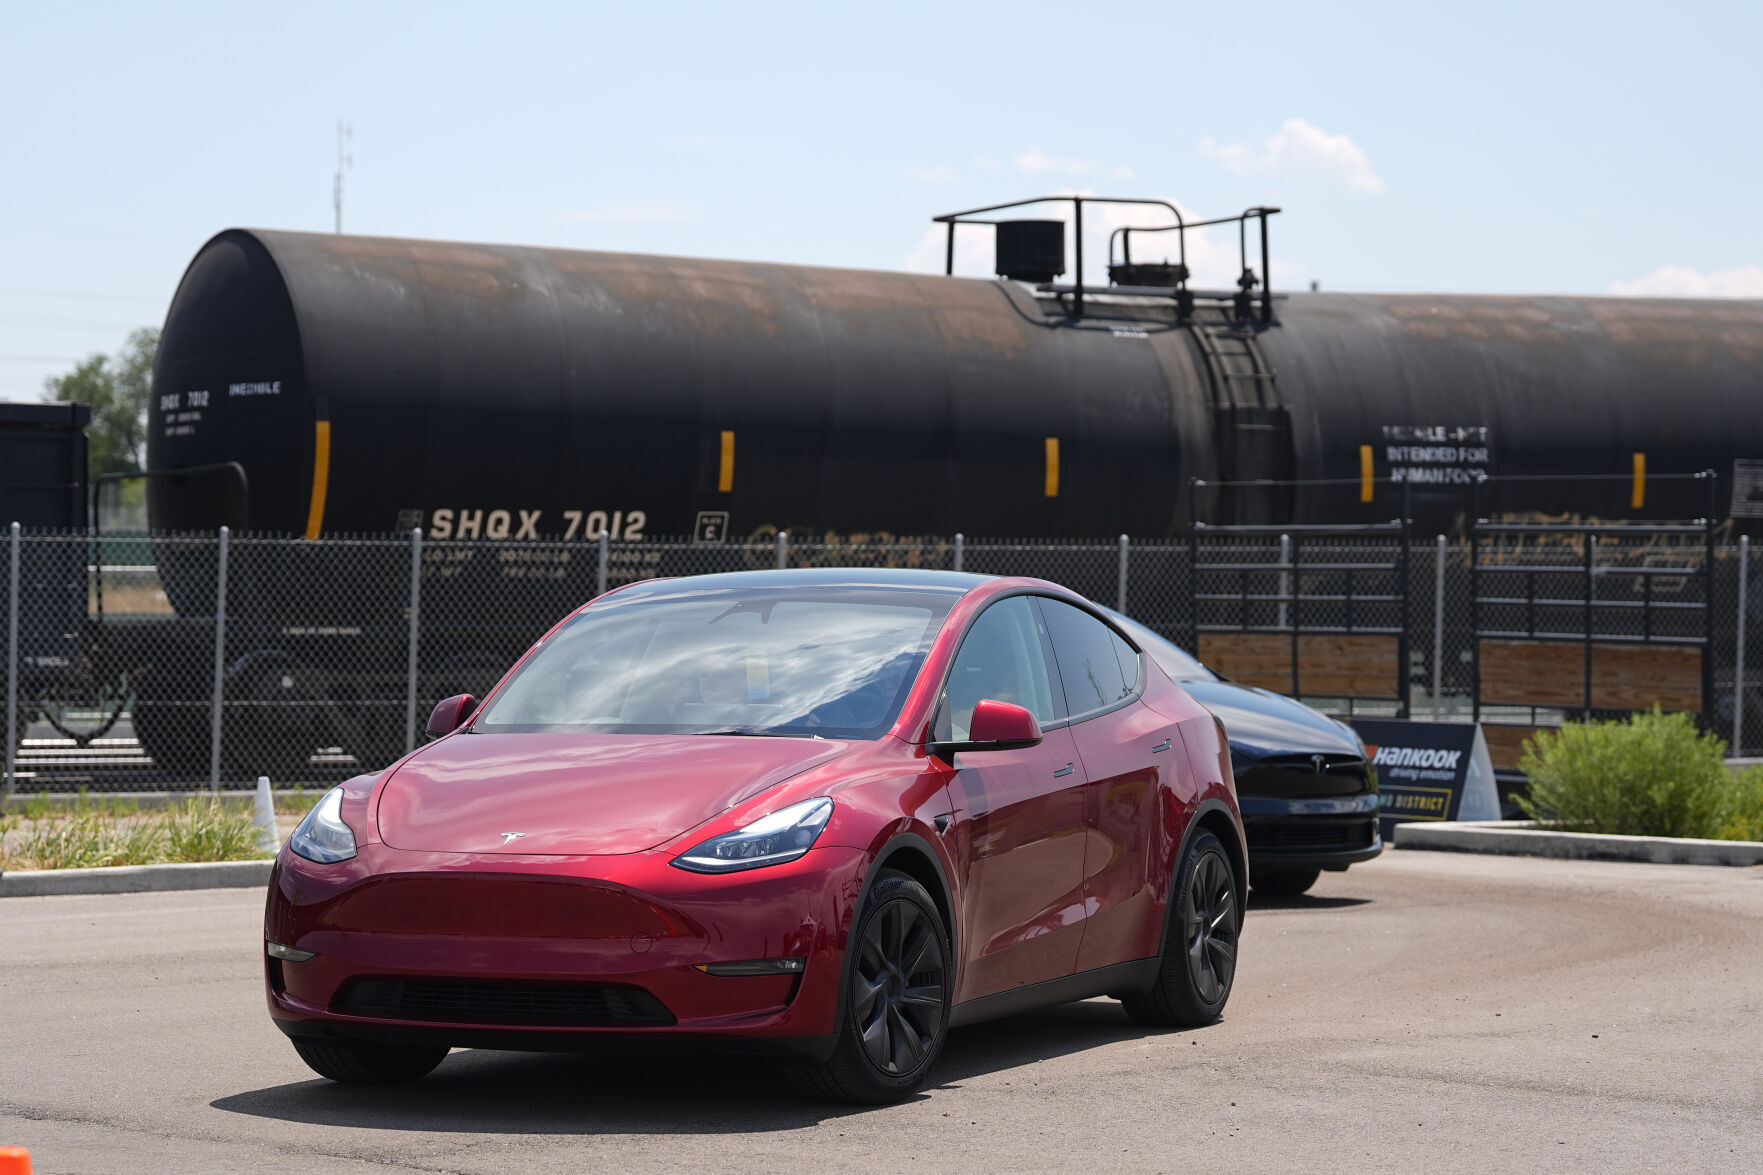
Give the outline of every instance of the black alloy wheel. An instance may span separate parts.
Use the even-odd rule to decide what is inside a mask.
[[[826,1062],[807,1065],[798,1074],[806,1093],[832,1100],[877,1104],[901,1100],[922,1086],[941,1051],[946,1036],[951,994],[950,943],[940,912],[924,887],[905,874],[886,870],[872,888],[849,939],[842,1021],[833,1052]]]
[[[1205,1003],[1222,1003],[1230,988],[1234,974],[1237,933],[1236,900],[1233,880],[1228,862],[1220,852],[1201,855],[1188,883],[1188,899],[1184,906],[1184,935],[1189,975],[1196,991]]]
[[[880,908],[867,921],[859,950],[853,994],[853,1011],[866,1054],[877,1069],[893,1077],[914,1071],[936,1041],[944,1014],[947,984],[940,929],[932,926],[922,910],[910,900],[898,897]]]
[[[1219,1019],[1232,988],[1241,923],[1241,912],[1235,868],[1221,841],[1211,832],[1201,831],[1191,840],[1178,871],[1157,978],[1149,991],[1123,997],[1122,1002],[1129,1017],[1140,1024],[1167,1027],[1195,1027],[1210,1024]]]

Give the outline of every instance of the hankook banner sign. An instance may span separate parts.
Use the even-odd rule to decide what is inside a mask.
[[[1493,767],[1481,728],[1476,724],[1419,722],[1388,719],[1357,718],[1351,724],[1364,740],[1376,771],[1379,790],[1380,833],[1387,841],[1398,821],[1499,820],[1500,808]]]

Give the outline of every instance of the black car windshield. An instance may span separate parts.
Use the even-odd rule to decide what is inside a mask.
[[[1217,675],[1198,660],[1181,648],[1143,625],[1109,609],[1105,609],[1141,646],[1157,663],[1172,680],[1179,681],[1218,681]]]
[[[642,734],[761,734],[874,739],[894,723],[935,633],[960,593],[951,591],[806,587],[798,589],[692,591],[623,603],[614,600],[578,615],[546,641],[470,726],[484,734],[565,731]]]

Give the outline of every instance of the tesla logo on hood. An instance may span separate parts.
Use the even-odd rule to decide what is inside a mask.
[[[1325,755],[1317,753],[1310,756],[1313,767],[1314,773],[1319,776],[1325,773],[1327,761]]]
[[[505,832],[500,834],[504,839],[504,845],[505,847],[515,839],[524,837],[526,834],[522,832]]]

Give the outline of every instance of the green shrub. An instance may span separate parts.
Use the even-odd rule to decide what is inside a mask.
[[[1680,837],[1718,837],[1731,824],[1738,788],[1724,764],[1725,744],[1715,736],[1701,734],[1688,714],[1663,714],[1656,709],[1624,720],[1564,725],[1558,733],[1543,732],[1527,743],[1520,767],[1530,779],[1529,796],[1519,800],[1526,813],[1545,826],[1568,830],[1634,835]]]
[[[1763,767],[1753,767],[1739,775],[1734,781],[1727,815],[1718,834],[1723,839],[1763,841]]]

